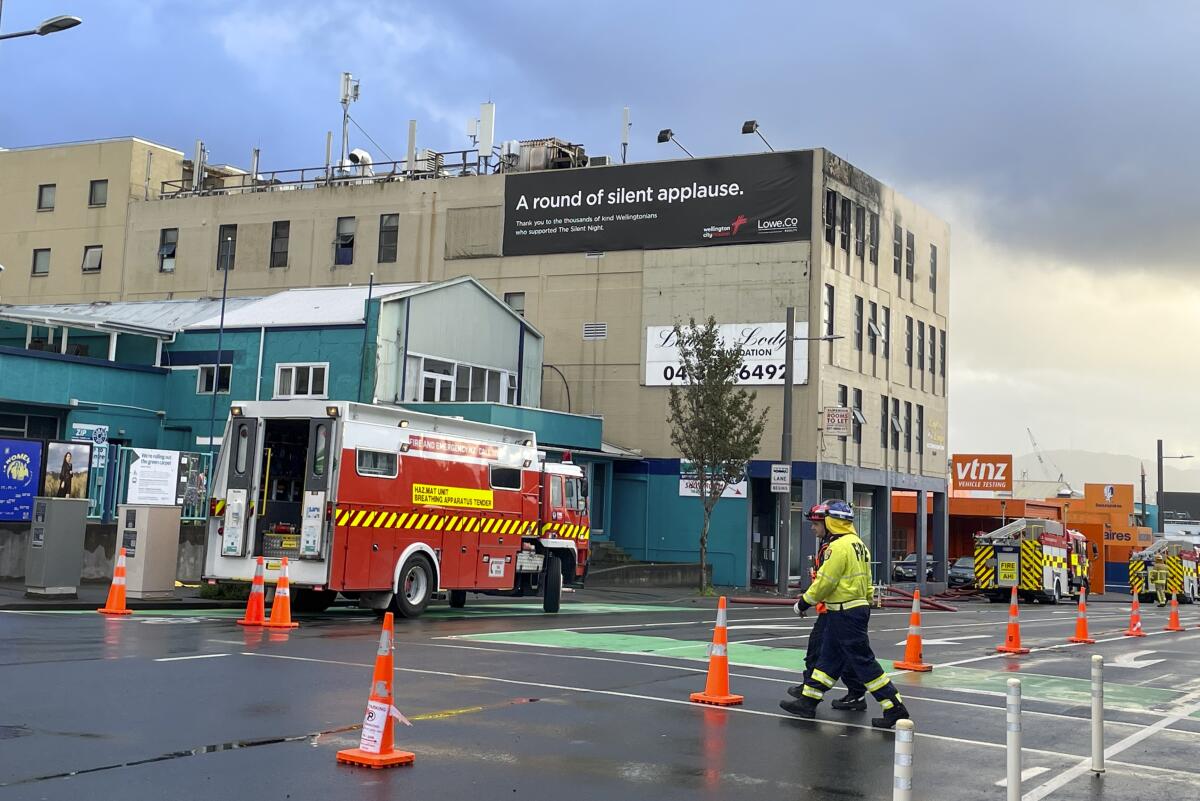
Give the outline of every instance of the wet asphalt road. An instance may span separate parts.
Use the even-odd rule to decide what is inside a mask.
[[[797,621],[787,608],[733,607],[729,616],[733,691],[747,696],[743,707],[725,710],[690,705],[686,697],[704,686],[704,650],[714,613],[704,605],[608,607],[576,602],[554,617],[509,604],[472,606],[462,614],[441,608],[416,621],[396,621],[396,704],[415,726],[399,729],[400,746],[417,754],[415,766],[377,772],[335,765],[334,751],[356,745],[379,629],[373,615],[340,611],[309,619],[291,633],[271,634],[234,625],[237,613],[198,612],[108,620],[94,614],[0,613],[0,799],[324,798],[731,799],[891,799],[893,735],[870,730],[868,713],[838,713],[823,705],[817,724],[790,718],[776,706],[794,675],[811,621]],[[1004,681],[1019,676],[1025,689],[1023,789],[1029,799],[1200,798],[1200,631],[1159,634],[1166,616],[1145,609],[1147,639],[1120,639],[1127,613],[1117,604],[1094,605],[1091,628],[1100,645],[1046,650],[1072,634],[1074,610],[1063,607],[1022,607],[1023,636],[1035,653],[1018,659],[991,655],[1003,635],[1007,607],[968,603],[960,613],[925,613],[926,658],[937,666],[932,673],[895,676],[918,722],[914,798],[924,801],[1004,798]],[[1107,660],[1109,772],[1059,778],[1089,756],[1087,682],[1092,652]],[[881,658],[900,658],[908,612],[885,609],[872,619],[873,640]],[[1200,624],[1200,613],[1184,607],[1185,623]]]

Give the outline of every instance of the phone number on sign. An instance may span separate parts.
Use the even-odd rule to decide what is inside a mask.
[[[781,363],[760,364],[751,365],[743,364],[736,375],[739,382],[784,380],[785,364]],[[668,382],[683,381],[687,379],[686,369],[682,366],[676,365],[665,365],[662,370],[663,379]]]

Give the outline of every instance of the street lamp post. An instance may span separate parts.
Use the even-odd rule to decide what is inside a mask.
[[[33,29],[5,34],[0,34],[0,40],[10,39],[34,35],[43,36],[72,28],[79,25],[82,21],[79,17],[67,15],[61,15],[46,19]],[[0,14],[2,14],[3,0],[0,0]]]
[[[837,335],[826,335],[814,337],[795,337],[795,308],[790,306],[786,308],[785,345],[783,421],[781,439],[781,461],[788,466],[790,476],[792,461],[792,415],[794,379],[794,341],[833,341],[844,337]],[[778,532],[778,541],[776,549],[776,575],[778,592],[782,595],[788,595],[790,574],[791,493],[780,493],[777,500]],[[818,443],[818,489],[820,486],[819,463],[820,443]],[[818,378],[817,390],[819,407],[820,382]]]
[[[1164,469],[1164,459],[1191,459],[1194,455],[1187,454],[1172,456],[1163,456],[1163,439],[1157,439],[1157,481],[1156,502],[1158,510],[1159,531],[1164,531],[1165,514]]]

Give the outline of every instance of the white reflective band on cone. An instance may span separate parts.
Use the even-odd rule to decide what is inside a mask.
[[[390,633],[385,629],[381,631],[381,633],[377,653],[377,655],[382,656],[387,655],[391,649],[391,642]]]
[[[716,627],[727,627],[727,610],[724,608],[719,608],[717,614]]]
[[[726,645],[712,644],[710,643],[708,647],[708,656],[727,656]]]

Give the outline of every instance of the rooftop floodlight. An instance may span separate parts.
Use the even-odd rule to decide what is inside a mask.
[[[757,134],[770,151],[774,152],[774,149],[761,133],[757,121],[752,119],[744,122],[743,124],[741,133],[744,135]]]
[[[690,159],[695,157],[681,144],[675,139],[673,132],[670,128],[660,130],[657,137],[657,142],[661,144],[662,143],[672,142],[678,146]]]

